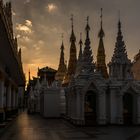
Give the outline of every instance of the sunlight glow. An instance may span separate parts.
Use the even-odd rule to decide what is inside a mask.
[[[50,11],[50,13],[56,10],[57,8],[57,6],[53,3],[51,3],[47,5],[47,9],[49,13]]]

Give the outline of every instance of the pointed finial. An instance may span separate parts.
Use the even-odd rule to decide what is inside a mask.
[[[63,45],[63,41],[64,35],[62,32],[61,37],[62,41],[62,45]]]
[[[72,29],[70,40],[70,42],[75,42],[76,40],[75,33],[74,35],[73,22],[73,13],[71,16]]]
[[[61,39],[62,37],[62,41],[63,43],[64,34],[62,32]]]
[[[73,14],[71,14],[71,18],[70,21],[71,19],[72,28],[73,30]]]
[[[103,17],[102,13],[103,9],[101,7],[101,17],[100,15],[101,21],[101,29],[102,27],[102,17]]]
[[[120,9],[118,12],[118,18],[120,22]]]
[[[89,22],[89,16],[87,16],[87,25]]]
[[[89,23],[89,16],[87,16],[87,17],[86,21],[87,19],[86,31],[88,32],[90,30]]]
[[[121,33],[121,26],[120,13],[120,9],[118,12],[118,28]]]
[[[86,31],[86,38],[89,38],[89,33],[90,29],[89,22],[89,16],[87,16],[87,24],[85,29]]]
[[[62,41],[61,50],[65,49],[64,48],[63,39],[64,37],[62,32],[61,39],[62,37]]]
[[[99,32],[98,35],[99,38],[102,38],[106,35],[105,34],[103,30],[102,23],[104,22],[102,21],[103,13],[102,15],[103,9],[101,7],[101,13],[100,17],[101,21],[100,25],[101,27]]]

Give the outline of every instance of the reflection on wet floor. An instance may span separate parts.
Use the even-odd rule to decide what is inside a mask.
[[[6,128],[5,132],[1,138],[0,136],[0,140],[96,140],[94,139],[103,140],[139,140],[140,138],[140,127],[137,126],[133,127],[113,126],[99,127],[76,127],[72,125],[66,121],[61,119],[44,119],[38,115],[29,115],[25,112],[19,115],[16,120],[12,122],[12,125],[7,128]]]

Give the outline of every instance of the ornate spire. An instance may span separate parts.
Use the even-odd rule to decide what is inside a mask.
[[[115,46],[114,53],[112,58],[112,62],[115,63],[125,63],[123,64],[128,63],[129,63],[129,60],[127,56],[126,47],[124,42],[123,39],[121,28],[121,22],[119,18],[118,25],[118,32]]]
[[[98,35],[99,39],[99,44],[97,54],[97,62],[96,67],[97,71],[101,72],[101,73],[104,78],[108,78],[107,68],[106,65],[105,59],[106,55],[105,57],[105,51],[104,47],[103,38],[105,36],[102,25],[102,7],[101,9],[101,17],[100,15],[101,21],[101,25],[100,30]]]
[[[88,39],[89,42],[86,43],[89,43],[90,44],[89,36],[90,27],[89,26],[89,22],[88,24],[89,20],[89,15],[87,18],[87,24],[85,29],[86,33],[86,42]]]
[[[60,63],[58,64],[63,64],[64,66],[64,50],[63,37],[63,33],[62,35],[62,44],[60,49],[61,49],[60,59]]]
[[[83,61],[82,57],[83,53],[82,52],[82,44],[83,46],[82,37],[82,33],[80,33],[80,39],[79,43],[80,47],[78,59],[76,67],[75,78],[78,74],[79,76],[80,71],[81,73],[82,65],[82,59]]]
[[[75,46],[76,38],[74,33],[73,22],[73,14],[71,17],[72,27],[72,31],[70,39],[71,44],[70,49],[70,55],[68,67],[68,75],[71,76],[71,75],[75,74],[77,60],[76,53],[77,55],[76,50],[76,44]]]
[[[72,30],[70,40],[71,43],[76,41],[76,36],[75,38],[74,30],[73,19],[73,15],[71,15],[71,20],[70,18],[71,22]]]
[[[121,29],[121,22],[119,18],[118,25],[118,30],[116,42],[113,56],[111,62],[109,64],[109,71],[110,77],[119,79],[123,80],[121,79],[132,79],[131,66],[132,65],[131,60],[128,59],[127,54],[126,48],[125,44],[123,40],[123,37]]]
[[[55,76],[55,79],[61,81],[63,81],[67,68],[66,67],[64,56],[64,50],[63,37],[63,33],[62,35],[62,44],[60,50],[61,48],[60,58],[58,70]]]
[[[90,45],[90,40],[89,35],[90,27],[88,21],[89,23],[89,17],[87,17],[87,24],[85,29],[86,33],[85,47],[83,53],[83,68],[89,71],[93,70],[94,68],[93,60],[92,51]]]
[[[101,17],[101,24],[100,22],[101,27],[98,35],[99,38],[103,38],[105,35],[104,30],[103,32],[102,21],[102,17],[103,17],[102,13],[103,9],[101,7],[101,14],[100,19]]]

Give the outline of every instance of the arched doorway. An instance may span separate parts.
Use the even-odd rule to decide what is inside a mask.
[[[85,102],[84,106],[85,110],[85,124],[88,125],[95,125],[96,123],[96,114],[97,116],[96,111],[97,111],[96,107],[97,109],[96,104],[96,93],[92,91],[88,91],[85,96]]]
[[[128,125],[133,123],[133,98],[132,94],[128,93],[125,93],[123,97],[123,120],[124,124]]]

